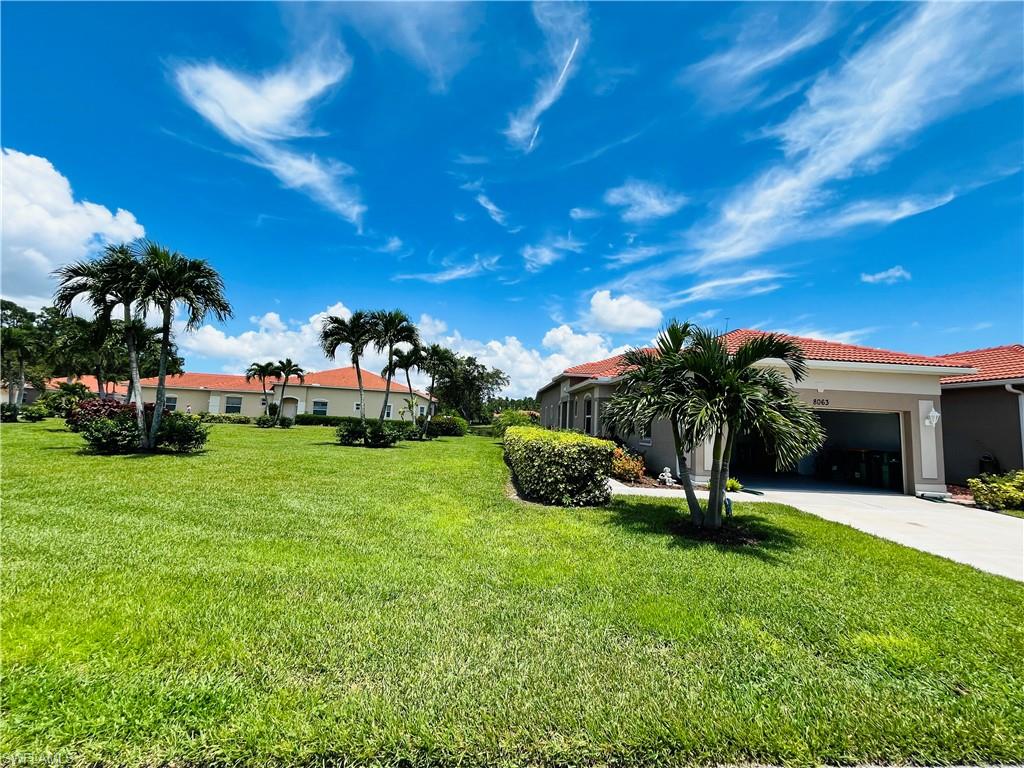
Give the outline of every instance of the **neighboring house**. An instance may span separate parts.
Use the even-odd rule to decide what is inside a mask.
[[[264,413],[263,391],[259,380],[246,381],[243,375],[199,373],[185,373],[166,378],[168,410],[236,414],[255,417]],[[294,418],[295,414],[306,413],[321,415],[359,416],[359,391],[354,367],[347,367],[306,374],[304,384],[293,378],[289,380],[282,396],[282,382],[270,380],[266,384],[270,401],[280,403],[282,416]],[[368,371],[362,371],[365,395],[366,417],[377,418],[384,401],[385,378]],[[408,390],[404,384],[392,381],[387,418],[396,420],[411,418],[407,408]],[[155,402],[157,377],[142,379],[144,402]],[[414,390],[415,406],[413,416],[424,415],[427,410],[428,396]]]
[[[809,375],[795,387],[799,397],[816,411],[827,434],[824,448],[804,459],[792,473],[774,473],[774,460],[755,439],[739,439],[734,451],[731,473],[742,480],[760,478],[775,482],[806,481],[868,486],[914,494],[923,492],[944,493],[943,431],[940,380],[945,376],[973,372],[968,363],[820,340],[789,336],[804,349]],[[601,417],[604,406],[613,395],[623,370],[620,356],[568,368],[538,392],[542,424],[551,428],[576,429],[592,435],[609,435]],[[621,436],[627,444],[644,455],[648,468],[656,472],[667,466],[679,474],[670,426],[666,420],[656,420],[647,434]],[[702,482],[709,478],[712,454],[710,441],[692,451],[687,460],[693,479]],[[729,350],[764,332],[738,329],[723,335]],[[765,363],[784,368],[781,361]]]
[[[72,378],[70,382],[64,377],[48,379],[46,385],[46,391],[56,391],[61,383],[80,383],[84,385],[94,394],[99,394],[100,390],[95,376],[88,375]],[[128,392],[128,382],[105,382],[105,392],[107,397],[126,397]],[[31,383],[26,382],[23,404],[27,405],[35,402],[41,394]],[[7,386],[3,385],[0,389],[0,402],[7,403],[10,396]],[[14,390],[15,398],[17,393],[17,388],[15,385]]]
[[[943,360],[960,362],[976,369],[976,373],[942,378],[941,383],[946,444],[945,463],[947,482],[960,484],[984,472],[1005,471],[1024,468],[1024,345],[1013,344],[1003,346],[942,355]]]

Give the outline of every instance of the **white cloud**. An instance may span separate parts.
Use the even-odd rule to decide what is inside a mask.
[[[524,260],[527,271],[532,272],[537,272],[550,265],[562,259],[569,253],[582,253],[585,244],[575,239],[570,232],[565,236],[550,237],[538,244],[525,245],[520,252]]]
[[[785,64],[797,55],[817,45],[832,35],[836,26],[832,9],[828,5],[807,20],[805,6],[792,14],[793,19],[779,19],[785,8],[773,7],[770,11],[760,10],[744,22],[739,30],[729,34],[734,43],[727,49],[714,54],[688,67],[680,77],[681,82],[699,91],[707,102],[716,110],[733,110],[745,106],[762,94],[766,85],[761,76]]]
[[[463,153],[458,153],[455,157],[453,161],[458,164],[463,165],[481,165],[488,164],[490,160],[487,156],[481,155],[475,155]]]
[[[609,290],[599,290],[592,295],[590,301],[589,321],[598,328],[614,332],[631,332],[646,328],[656,328],[662,321],[662,311],[641,300],[627,294],[614,298]]]
[[[484,193],[480,192],[475,199],[478,204],[483,207],[493,221],[503,227],[507,226],[507,213],[500,208]]]
[[[343,3],[332,6],[368,40],[375,44],[379,42],[398,51],[429,75],[432,89],[445,92],[451,79],[476,52],[471,38],[479,14],[472,4],[439,2],[407,2],[397,3],[383,2],[379,3]]]
[[[621,215],[622,220],[628,222],[643,222],[675,214],[687,201],[687,197],[659,185],[643,181],[629,180],[620,186],[607,190],[603,198],[607,204],[623,208]]]
[[[666,253],[668,249],[664,246],[631,246],[608,255],[606,259],[610,262],[609,267],[615,267],[626,266],[646,261],[656,256]]]
[[[871,274],[866,273],[862,273],[860,277],[862,282],[873,284],[879,283],[889,285],[902,281],[910,281],[912,276],[908,271],[901,266],[897,265],[886,270]]]
[[[396,236],[391,236],[381,248],[380,250],[385,253],[395,253],[401,250],[403,246],[403,241]]]
[[[909,197],[904,199],[874,200],[858,201],[809,222],[802,228],[801,239],[823,236],[858,226],[874,224],[885,225],[941,207],[956,199],[956,194],[951,192],[939,195]]]
[[[567,82],[575,72],[577,61],[589,38],[589,27],[585,4],[550,2],[534,2],[533,7],[534,17],[544,36],[549,70],[545,77],[538,81],[533,101],[511,116],[504,132],[510,143],[519,150],[529,153],[534,148],[540,128],[539,118],[560,98]]]
[[[575,207],[569,210],[569,216],[574,220],[585,220],[601,217],[601,212],[594,209],[579,207]]]
[[[712,299],[717,300],[747,296],[759,295],[771,292],[781,287],[780,280],[787,276],[774,270],[757,269],[735,276],[708,279],[679,291],[669,294],[663,305],[669,308],[688,303]]]
[[[831,331],[812,326],[806,327],[784,328],[771,329],[772,332],[789,335],[847,344],[858,344],[866,337],[878,330],[878,327],[869,327],[839,331]]]
[[[33,309],[49,303],[54,286],[50,273],[63,264],[84,258],[105,243],[134,240],[145,235],[143,227],[130,212],[119,208],[114,212],[101,205],[75,199],[70,182],[45,158],[4,148],[2,156],[2,260],[3,296]]]
[[[419,329],[421,338],[428,343],[432,343],[437,342],[448,329],[447,324],[442,320],[433,317],[426,313],[421,314],[417,325]]]
[[[1019,80],[1019,18],[1009,5],[918,4],[903,11],[896,21],[844,61],[838,69],[821,75],[807,92],[805,104],[765,135],[779,139],[786,158],[738,190],[722,207],[719,216],[691,232],[691,244],[699,257],[695,261],[689,256],[676,262],[679,270],[750,257],[799,239],[834,233],[842,227],[865,223],[865,215],[831,218],[827,207],[836,198],[835,183],[877,171],[922,128],[964,107],[1015,87],[1014,72]],[[903,216],[929,208],[918,203],[904,207]],[[811,219],[824,211],[824,224],[816,225]],[[867,219],[885,224],[885,217],[873,216]]]
[[[436,272],[424,273],[399,274],[394,276],[392,280],[417,280],[435,284],[439,284],[478,276],[488,271],[492,271],[496,266],[500,257],[496,256],[483,257],[475,255],[470,263],[447,265],[445,269]]]
[[[181,65],[174,71],[175,80],[184,99],[227,139],[250,153],[249,161],[271,172],[285,187],[301,191],[323,206],[359,226],[366,207],[361,203],[359,192],[344,180],[355,171],[344,163],[288,149],[287,141],[321,134],[309,128],[309,113],[314,103],[345,78],[350,69],[350,60],[338,43],[324,43],[312,47],[302,56],[279,70],[257,76],[228,70],[215,63]]]

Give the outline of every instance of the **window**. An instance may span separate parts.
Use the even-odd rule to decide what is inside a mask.
[[[360,404],[357,400],[353,405],[353,412],[357,415],[359,415],[360,411]]]
[[[175,411],[177,407],[177,396],[166,396],[165,401],[165,406],[166,410],[171,411]]]
[[[312,411],[313,415],[322,416],[328,415],[328,402],[324,400],[312,400]]]
[[[651,432],[651,424],[646,426],[642,427],[639,436],[639,441],[640,445],[649,446],[653,445],[653,440]]]
[[[420,405],[418,409],[418,412],[419,416],[425,416],[426,414],[426,406],[424,405]]]
[[[392,416],[392,404],[388,403],[386,407],[385,418],[390,419]]]
[[[225,408],[224,413],[229,414],[237,414],[241,413],[242,405],[242,396],[227,396],[225,399]]]
[[[593,400],[589,397],[585,399],[584,406],[584,432],[589,435],[593,433]]]

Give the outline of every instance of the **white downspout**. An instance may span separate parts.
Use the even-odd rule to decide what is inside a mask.
[[[1017,395],[1018,399],[1019,422],[1022,460],[1024,460],[1024,391],[1018,390],[1011,384],[1003,384],[1006,391]]]

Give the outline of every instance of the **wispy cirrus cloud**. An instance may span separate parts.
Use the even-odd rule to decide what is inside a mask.
[[[507,213],[492,201],[483,191],[476,195],[475,200],[487,213],[490,218],[496,223],[503,227],[507,226],[508,220]]]
[[[748,258],[789,243],[835,233],[863,223],[888,223],[943,204],[944,195],[886,203],[886,211],[876,205],[850,204],[834,208],[838,184],[853,177],[876,173],[922,129],[954,112],[1017,87],[1020,73],[1019,37],[1014,30],[1015,8],[995,5],[929,4],[911,7],[857,51],[836,70],[821,75],[807,92],[805,103],[765,135],[778,140],[786,157],[746,184],[724,202],[718,215],[692,229],[689,238],[691,253],[675,263],[678,272]]]
[[[495,256],[483,257],[475,254],[469,263],[446,265],[445,269],[434,272],[430,272],[399,274],[392,277],[395,281],[416,280],[434,284],[441,284],[457,280],[475,277],[495,269],[501,257]]]
[[[520,253],[523,258],[526,269],[530,272],[538,272],[550,265],[562,259],[569,253],[581,253],[585,247],[584,243],[574,238],[570,232],[565,235],[549,237],[537,244],[528,244],[521,249]]]
[[[287,145],[290,140],[323,134],[309,126],[312,106],[346,77],[350,69],[350,60],[338,42],[322,42],[280,69],[257,75],[229,70],[214,62],[182,64],[174,69],[174,80],[183,98],[225,138],[248,153],[246,160],[269,171],[286,187],[300,191],[359,227],[366,208],[357,189],[345,180],[355,172],[346,163],[296,151]]]
[[[629,180],[620,186],[607,190],[604,196],[605,203],[621,208],[620,215],[623,221],[635,223],[645,222],[674,214],[688,202],[688,197],[663,186],[649,182],[636,180]]]
[[[582,207],[575,207],[569,210],[569,214],[570,218],[577,221],[598,218],[603,214],[599,211],[594,209]]]
[[[826,6],[807,20],[806,6],[799,6],[799,13],[790,13],[791,18],[783,18],[786,8],[774,7],[770,10],[759,9],[743,22],[738,31],[732,32],[733,45],[686,68],[680,75],[679,81],[699,92],[707,104],[717,111],[729,111],[739,109],[752,103],[762,95],[767,85],[765,77],[769,72],[782,66],[801,53],[816,46],[831,36],[836,28],[836,18],[830,6]]]
[[[897,265],[888,269],[875,273],[861,273],[860,277],[861,281],[870,284],[881,284],[890,285],[904,281],[910,281],[912,277],[911,273],[901,266]]]
[[[540,118],[561,96],[566,84],[575,72],[579,58],[588,41],[590,29],[585,5],[581,3],[536,2],[532,5],[534,18],[545,38],[545,48],[549,70],[537,83],[534,98],[530,103],[511,115],[504,134],[511,145],[526,154],[534,150],[540,129]]]
[[[666,308],[671,308],[689,303],[713,299],[718,300],[766,294],[779,289],[782,281],[787,275],[779,271],[766,269],[754,269],[738,275],[708,279],[667,295],[660,305]]]

